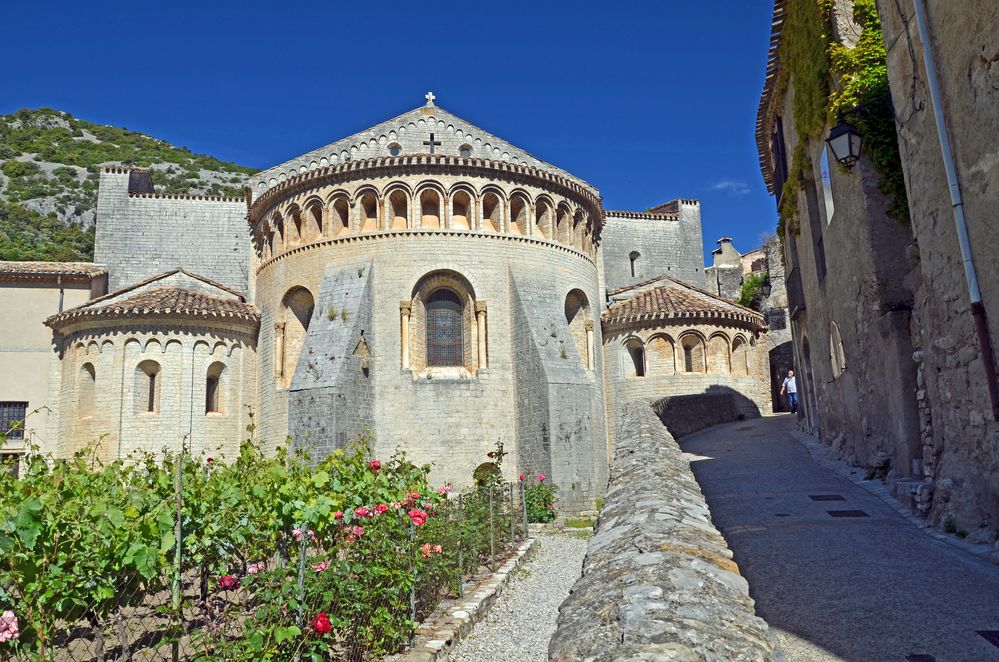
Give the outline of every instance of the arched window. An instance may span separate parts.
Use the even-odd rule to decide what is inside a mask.
[[[528,208],[527,201],[520,195],[514,195],[511,199],[510,203],[511,221],[511,226],[510,230],[513,234],[528,235]]]
[[[629,255],[630,265],[630,271],[631,277],[637,277],[640,273],[638,269],[638,261],[640,257],[640,253],[636,251],[632,251]]]
[[[338,236],[348,234],[350,230],[349,221],[349,206],[346,198],[338,198],[333,205],[330,219],[332,226],[330,230],[334,236]]]
[[[272,244],[271,249],[271,255],[276,256],[283,252],[284,248],[283,234],[284,230],[283,225],[283,219],[280,214],[275,214],[272,220],[273,230],[271,237]]]
[[[642,341],[636,338],[631,338],[626,342],[625,347],[628,355],[629,361],[626,367],[628,377],[644,377],[646,373],[645,368],[645,350]]]
[[[408,226],[408,196],[405,191],[396,189],[389,195],[388,202],[390,225],[390,229],[406,229]]]
[[[451,229],[469,230],[471,226],[470,224],[471,198],[466,191],[455,191],[452,197],[452,212],[450,222]]]
[[[302,243],[303,233],[303,221],[301,213],[299,209],[295,208],[290,214],[291,222],[287,225],[286,232],[287,236],[286,238],[288,246],[294,246]]]
[[[585,232],[585,223],[583,213],[579,209],[573,217],[573,222],[571,244],[574,247],[582,251],[583,247],[583,239]]]
[[[136,365],[133,394],[134,402],[134,412],[139,413],[151,413],[159,411],[160,393],[161,389],[160,378],[160,366],[155,360],[145,360]]]
[[[689,373],[702,373],[706,371],[705,360],[705,352],[704,341],[697,335],[693,333],[689,333],[680,338],[680,342],[683,352],[683,360],[684,372]]]
[[[834,379],[839,376],[846,370],[846,363],[843,343],[838,325],[834,320],[830,328],[830,357]]]
[[[676,373],[674,354],[674,346],[672,341],[669,337],[662,335],[658,335],[651,338],[647,344],[647,361],[650,374],[657,375],[670,375]]]
[[[555,239],[561,243],[566,244],[571,244],[571,215],[570,210],[565,205],[559,208],[558,214]]]
[[[589,336],[591,332],[587,332],[587,322],[590,318],[588,299],[581,290],[575,289],[567,295],[564,306],[566,320],[579,357],[585,369],[592,370],[591,359],[590,340]]]
[[[421,228],[428,228],[437,229],[441,227],[440,196],[434,189],[427,189],[420,194],[421,216]]]
[[[739,375],[747,375],[750,373],[749,364],[749,346],[741,336],[738,336],[733,342],[732,357],[733,373]]]
[[[730,352],[727,338],[719,333],[709,338],[707,347],[708,351],[708,371],[714,373],[727,373],[731,371]]]
[[[482,208],[483,212],[482,217],[481,230],[491,232],[500,232],[502,225],[502,206],[499,197],[493,193],[487,193],[483,196],[482,203]]]
[[[223,376],[226,370],[225,365],[221,362],[216,361],[211,364],[208,369],[206,375],[205,408],[205,413],[223,413],[224,401]]]
[[[551,230],[553,214],[551,206],[547,202],[538,200],[535,211],[535,235],[546,238],[551,238]]]
[[[464,342],[462,319],[463,313],[463,305],[459,297],[451,290],[442,288],[434,291],[426,300],[426,333],[427,365],[432,366],[464,366],[463,348]]]
[[[94,365],[88,362],[83,364],[80,371],[79,380],[78,416],[81,418],[92,416],[94,412],[95,403],[96,381],[96,374]]]
[[[295,287],[288,291],[282,300],[281,320],[275,339],[276,374],[283,378],[282,382],[285,387],[291,384],[308,332],[314,308],[314,299],[310,291],[303,287]]]
[[[358,205],[359,225],[361,232],[374,232],[378,230],[378,204],[376,196],[370,192],[362,196]]]
[[[303,239],[305,241],[311,241],[323,235],[323,208],[317,201],[309,206],[305,216],[307,216]]]

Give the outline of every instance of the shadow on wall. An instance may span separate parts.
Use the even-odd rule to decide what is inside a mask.
[[[734,389],[723,386],[711,386],[702,393],[696,394],[669,396],[654,402],[653,409],[669,432],[676,438],[681,437],[717,424],[758,417],[762,414],[754,402]]]

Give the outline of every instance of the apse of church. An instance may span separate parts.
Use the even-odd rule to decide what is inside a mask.
[[[757,316],[716,299],[701,301],[697,321],[682,310],[667,318],[646,310],[647,329],[607,308],[609,289],[618,301],[644,295],[648,279],[660,276],[703,282],[699,203],[678,199],[646,213],[606,212],[594,186],[437,107],[430,93],[423,106],[248,178],[245,199],[155,194],[147,172],[110,167],[101,175],[96,253],[107,268],[111,293],[48,319],[58,352],[50,388],[55,412],[50,430],[67,452],[104,432],[107,457],[183,444],[197,451],[232,457],[249,422],[266,453],[290,443],[319,457],[366,437],[374,455],[385,457],[402,448],[415,462],[431,464],[433,481],[465,485],[501,442],[508,453],[501,469],[508,480],[523,472],[546,473],[558,487],[562,510],[590,511],[607,482],[608,434],[621,399],[702,389],[720,380],[758,401],[749,375],[756,335],[764,331]],[[658,359],[639,375],[628,374],[625,357],[637,337],[651,349],[666,336],[682,341],[695,324],[724,326],[708,338],[711,372],[736,372],[732,379],[662,368]],[[689,305],[692,295],[680,285],[657,283]]]

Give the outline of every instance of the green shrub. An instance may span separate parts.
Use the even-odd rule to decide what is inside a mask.
[[[553,521],[557,516],[556,504],[557,500],[557,487],[549,482],[544,474],[538,474],[536,478],[526,478],[525,495],[528,518],[530,523],[545,523]]]

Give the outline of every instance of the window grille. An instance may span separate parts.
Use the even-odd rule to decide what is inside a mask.
[[[28,402],[0,402],[0,432],[5,433],[8,440],[20,440],[24,438],[24,422],[27,412]]]
[[[463,366],[463,347],[464,343],[462,318],[463,306],[458,296],[449,290],[440,289],[432,293],[426,304],[426,332],[427,362],[429,366]]]

